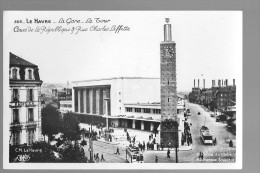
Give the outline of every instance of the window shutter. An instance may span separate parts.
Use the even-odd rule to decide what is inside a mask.
[[[34,90],[32,88],[32,101],[34,101]]]
[[[11,101],[15,101],[14,100],[13,98],[14,98],[13,94],[14,90],[12,88],[11,93]]]
[[[26,101],[29,101],[29,94],[30,90],[28,88],[27,90]]]

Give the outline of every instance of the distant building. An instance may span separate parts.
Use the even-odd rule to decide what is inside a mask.
[[[227,78],[224,82],[222,79],[222,86],[221,84],[221,80],[218,80],[218,85],[215,85],[215,80],[212,80],[212,87],[210,88],[203,88],[195,87],[195,79],[194,82],[194,88],[192,88],[192,92],[190,93],[189,94],[189,101],[193,103],[204,105],[208,107],[212,110],[217,110],[222,111],[227,110],[229,106],[234,106],[236,102],[236,90],[235,79],[233,79],[233,85],[228,85],[228,81]]]
[[[66,100],[72,100],[72,89],[70,88],[64,88],[60,89],[52,89],[52,96],[59,101]]]
[[[70,112],[72,112],[72,100],[64,100],[60,101],[60,109],[59,109],[62,114]]]
[[[11,53],[10,54],[9,82],[9,89],[10,95],[9,100],[10,134],[10,145],[17,145],[24,144],[31,145],[34,141],[38,141],[43,139],[41,125],[41,102],[40,98],[42,81],[40,79],[38,66],[19,57]]]

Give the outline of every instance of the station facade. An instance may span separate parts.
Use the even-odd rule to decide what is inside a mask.
[[[116,78],[98,79],[93,80],[77,81],[72,82],[73,89],[72,92],[72,112],[84,115],[92,118],[106,121],[107,117],[109,121],[109,127],[120,128],[130,128],[145,131],[149,131],[160,134],[161,112],[161,107],[160,82],[160,78],[124,77],[120,77]],[[177,112],[179,116],[178,120],[180,124],[183,124],[183,117],[185,106],[183,97],[178,96]],[[183,130],[181,125],[179,131]],[[158,135],[158,142],[160,139],[160,135]]]

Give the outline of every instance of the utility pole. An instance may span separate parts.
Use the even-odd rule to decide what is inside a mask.
[[[90,163],[94,162],[93,161],[92,154],[93,151],[91,150],[93,150],[92,141],[90,133],[90,127],[89,130],[89,145],[90,159]],[[92,131],[92,128],[91,129]]]

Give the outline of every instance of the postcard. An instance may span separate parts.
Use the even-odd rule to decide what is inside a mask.
[[[4,73],[3,124],[4,169],[172,169],[242,169],[242,32],[242,11],[237,11],[4,11],[3,40],[4,45],[3,64]]]

